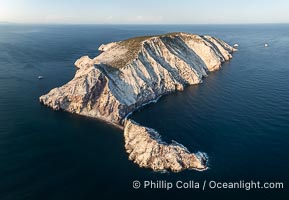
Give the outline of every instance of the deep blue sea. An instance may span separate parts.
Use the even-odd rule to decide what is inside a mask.
[[[289,41],[289,25],[284,24],[272,25],[127,25],[0,25],[0,200],[51,200],[118,199],[139,199],[163,197],[167,199],[213,199],[232,197],[229,199],[289,199]],[[49,109],[39,103],[38,97],[53,88],[62,85],[72,79],[76,70],[73,64],[75,60],[84,55],[94,57],[98,55],[98,48],[101,44],[124,39],[135,36],[157,34],[178,31],[212,35],[222,39],[230,44],[239,43],[239,51],[233,54],[233,59],[225,63],[220,71],[210,73],[202,84],[188,87],[183,91],[164,96],[155,104],[151,104],[135,112],[131,117],[141,124],[156,129],[167,142],[174,140],[185,145],[191,152],[202,151],[209,155],[209,170],[201,172],[189,170],[179,173],[157,173],[147,169],[140,168],[129,160],[125,151],[122,130],[97,120]],[[169,190],[161,189],[133,189],[132,184],[134,180],[165,180],[169,182],[194,180],[201,183],[205,181],[247,181],[284,182],[284,189],[255,189],[248,191],[241,189],[180,189]],[[263,43],[268,43],[269,47],[265,48]],[[40,75],[45,78],[39,80]]]

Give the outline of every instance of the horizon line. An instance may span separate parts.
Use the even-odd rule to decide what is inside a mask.
[[[282,24],[289,24],[289,22],[265,22],[247,23],[161,23],[157,24],[153,23],[60,23],[54,23],[56,22],[50,23],[32,22],[10,22],[0,21],[0,25],[7,25],[11,24],[18,25],[157,25],[181,25],[272,25],[277,24],[275,25]]]

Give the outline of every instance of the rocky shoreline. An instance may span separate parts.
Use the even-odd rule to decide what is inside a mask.
[[[194,154],[189,152],[187,148],[180,144],[174,141],[170,145],[164,142],[158,132],[150,128],[142,126],[132,120],[126,120],[124,125],[124,129],[125,147],[126,151],[129,155],[129,159],[133,161],[141,167],[154,169],[152,170],[157,171],[169,170],[175,172],[179,172],[185,169],[190,169],[203,170],[207,169],[207,158],[204,156],[199,156],[199,157]]]
[[[129,154],[129,158],[142,167],[146,167],[155,170],[169,170],[177,172],[186,169],[206,169],[206,160],[204,156],[197,156],[191,153],[184,147],[179,144],[166,144],[161,141],[157,132],[152,129],[146,128],[126,118],[137,109],[149,103],[157,101],[161,96],[177,91],[182,91],[186,85],[200,84],[203,78],[207,76],[208,72],[217,70],[221,68],[221,63],[226,61],[232,58],[231,53],[236,50],[223,41],[219,39],[209,36],[202,36],[185,33],[170,33],[161,35],[138,37],[118,42],[100,45],[99,49],[102,53],[98,56],[92,59],[87,56],[83,56],[74,63],[78,69],[73,79],[66,84],[60,87],[52,89],[49,93],[42,95],[39,99],[41,103],[55,110],[64,110],[73,113],[90,117],[97,118],[124,128],[126,149]]]

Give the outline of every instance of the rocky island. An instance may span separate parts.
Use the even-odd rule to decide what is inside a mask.
[[[125,148],[129,154],[129,158],[142,167],[150,168],[154,170],[169,170],[177,172],[186,169],[195,169],[202,170],[207,168],[206,164],[207,160],[206,155],[201,153],[195,154],[191,153],[183,146],[175,142],[168,144],[162,141],[160,135],[152,129],[144,127],[133,121],[127,118],[131,113],[142,106],[155,101],[162,96],[171,92],[183,90],[186,85],[191,85],[201,83],[203,78],[207,76],[208,72],[217,70],[221,68],[221,63],[232,58],[231,53],[236,50],[223,41],[214,37],[197,35],[185,33],[171,33],[162,35],[138,37],[111,43],[98,47],[102,54],[92,59],[87,56],[82,57],[74,63],[78,69],[73,79],[66,84],[60,87],[52,89],[49,93],[44,95],[39,98],[41,103],[55,110],[64,110],[69,112],[100,119],[124,128]]]

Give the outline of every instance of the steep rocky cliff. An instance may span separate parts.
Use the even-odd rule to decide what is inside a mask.
[[[203,154],[191,154],[186,148],[179,144],[175,143],[170,145],[162,142],[157,132],[152,129],[147,128],[129,120],[124,120],[129,114],[138,108],[146,104],[156,100],[163,95],[179,90],[183,90],[186,85],[191,85],[201,83],[203,77],[207,76],[208,72],[220,69],[221,63],[232,58],[231,53],[236,50],[223,41],[210,36],[202,36],[185,33],[172,33],[163,35],[153,36],[137,37],[122,41],[99,46],[99,49],[102,53],[98,56],[92,59],[87,56],[82,57],[74,63],[78,68],[74,78],[66,84],[60,87],[52,89],[49,93],[40,97],[40,102],[47,106],[57,110],[61,109],[66,111],[104,120],[108,122],[124,127],[126,149],[129,154],[130,159],[141,166],[159,170],[168,169],[174,171],[180,171],[187,168],[206,169],[206,159]]]
[[[231,58],[231,53],[234,49],[224,42],[213,37],[207,36],[201,36],[184,33],[173,33],[157,36],[139,37],[100,46],[99,50],[104,52],[92,60],[87,55],[74,62],[78,69],[74,78],[69,82],[63,86],[53,89],[47,94],[40,97],[40,101],[44,104],[56,110],[61,109],[70,112],[101,119],[111,123],[120,124],[125,117],[139,107],[154,100],[163,95],[178,90],[183,90],[185,85],[197,84],[201,82],[203,77],[207,76],[207,72],[216,70],[221,67],[221,63]]]

